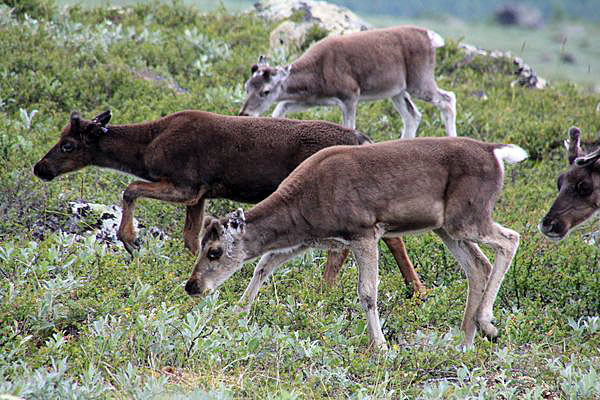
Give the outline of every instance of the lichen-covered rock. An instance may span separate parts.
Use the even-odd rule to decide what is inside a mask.
[[[117,237],[117,233],[122,214],[122,208],[115,205],[108,206],[103,204],[82,202],[69,202],[71,213],[75,218],[84,223],[88,230],[93,232],[98,240],[121,244]],[[134,218],[133,223],[136,234],[139,230],[139,222]]]
[[[514,56],[510,51],[502,51],[496,50],[490,51],[478,48],[472,45],[464,43],[460,43],[459,46],[463,51],[467,57],[462,64],[465,65],[469,63],[473,56],[478,56],[489,57],[493,59],[507,58],[511,60],[516,67],[515,75],[517,75],[517,79],[510,84],[512,85],[519,85],[529,88],[542,89],[546,87],[547,83],[545,79],[537,76],[532,67],[527,64],[520,58]]]
[[[271,52],[282,49],[301,48],[309,36],[316,31],[325,32],[321,36],[328,34],[337,34],[337,35],[370,29],[370,25],[346,8],[322,1],[310,0],[266,0],[255,3],[255,10],[259,16],[272,20],[286,20],[276,27],[270,36]]]
[[[525,87],[538,89],[542,89],[546,87],[546,80],[536,75],[532,67],[525,63],[524,63],[522,59],[518,57],[514,57],[513,61],[517,68],[516,74],[518,78],[511,84],[518,84]]]
[[[50,232],[60,231],[77,235],[94,235],[99,241],[119,246],[122,246],[122,242],[117,238],[117,234],[121,219],[122,213],[122,208],[115,205],[106,205],[102,204],[77,201],[72,201],[68,203],[68,212],[63,215],[51,214],[46,220],[38,222],[33,228],[35,237],[41,240],[45,238],[46,234]],[[153,227],[147,228],[136,219],[134,218],[133,223],[136,234],[140,233],[142,238],[147,237],[152,237],[162,239],[168,238],[166,234],[157,228]]]

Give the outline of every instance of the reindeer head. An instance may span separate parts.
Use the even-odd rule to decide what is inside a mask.
[[[99,138],[107,132],[106,126],[110,120],[111,116],[110,109],[98,115],[90,121],[82,120],[78,112],[71,113],[70,122],[63,130],[57,144],[53,146],[50,150],[34,167],[34,174],[45,181],[49,181],[62,174],[80,169],[90,164],[93,159]]]
[[[186,292],[191,296],[205,295],[215,289],[241,268],[245,259],[245,255],[242,243],[242,238],[245,232],[245,217],[242,209],[239,209],[220,219],[207,217],[204,222],[204,232],[201,242],[201,251],[192,274],[185,287]]]
[[[282,91],[282,84],[289,74],[291,66],[285,67],[272,67],[267,64],[264,56],[260,56],[257,64],[252,65],[251,70],[252,76],[245,82],[245,88],[247,95],[246,100],[240,112],[239,116],[257,116],[266,111],[273,102],[277,100]]]
[[[579,137],[580,133],[579,128],[573,127],[569,129],[570,139],[565,142],[570,167],[568,171],[560,175],[557,180],[558,196],[548,212],[539,225],[540,231],[547,237],[553,240],[561,240],[573,229],[588,219],[600,209],[600,148],[586,156],[582,154]]]

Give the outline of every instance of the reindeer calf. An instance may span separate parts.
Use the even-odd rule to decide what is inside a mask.
[[[285,67],[272,67],[266,64],[263,57],[251,69],[252,76],[245,84],[247,98],[239,114],[256,116],[266,111],[273,102],[278,102],[272,116],[281,117],[289,112],[300,111],[313,106],[322,105],[337,106],[342,109],[344,127],[354,128],[358,100],[372,100],[390,98],[404,121],[403,138],[414,138],[422,116],[411,99],[411,94],[434,105],[441,111],[447,134],[456,137],[456,101],[454,93],[438,89],[434,78],[435,48],[445,45],[443,39],[436,33],[426,29],[410,26],[401,26],[391,28],[378,29],[325,38],[311,47],[296,61]]]
[[[408,232],[433,231],[440,237],[465,271],[469,286],[462,328],[465,333],[464,345],[472,346],[477,325],[487,337],[495,337],[498,333],[492,322],[492,307],[505,274],[518,247],[519,234],[492,221],[492,211],[503,182],[503,161],[517,162],[527,157],[525,151],[515,145],[489,144],[465,138],[425,138],[420,139],[393,141],[364,146],[335,146],[320,151],[303,162],[285,179],[274,193],[248,211],[246,217],[241,210],[221,219],[207,218],[200,255],[185,288],[189,295],[201,295],[217,288],[247,261],[262,256],[241,301],[247,311],[262,284],[280,264],[312,247],[335,247],[352,249],[359,268],[358,293],[362,307],[366,313],[370,342],[378,348],[386,348],[377,310],[378,262],[377,241],[382,237],[395,237]],[[495,263],[493,267],[476,243],[486,243],[496,251]]]

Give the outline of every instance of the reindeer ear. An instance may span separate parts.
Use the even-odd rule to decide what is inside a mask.
[[[224,225],[228,232],[233,236],[238,238],[244,234],[245,230],[245,218],[244,214],[243,209],[239,208],[237,210],[229,214],[227,220]]]
[[[220,223],[219,220],[211,216],[206,216],[203,222],[203,226],[204,228],[201,241],[201,247],[203,248],[207,242],[212,241],[219,241],[223,233],[223,228]]]
[[[102,127],[106,126],[110,120],[112,115],[110,110],[108,110],[98,115],[92,119],[92,122],[97,124]]]
[[[254,74],[258,69],[259,68],[257,64],[253,64],[251,67],[251,73]]]
[[[258,59],[258,63],[259,67],[261,65],[265,65],[267,64],[266,57],[264,55],[260,55]]]
[[[81,121],[79,112],[75,111],[73,111],[70,116],[71,129],[77,131],[79,130]]]
[[[577,166],[582,167],[588,166],[593,163],[600,159],[600,148],[587,155],[580,157],[579,157],[574,160],[574,164]]]
[[[580,145],[580,131],[578,127],[573,126],[568,130],[569,139],[564,142],[567,152],[567,157],[569,165],[573,164],[574,160],[582,155],[582,151]]]

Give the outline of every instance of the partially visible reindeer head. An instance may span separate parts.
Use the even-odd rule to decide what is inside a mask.
[[[242,267],[245,260],[245,255],[242,242],[242,238],[245,232],[245,217],[242,209],[239,209],[220,219],[207,217],[204,222],[204,229],[199,256],[193,271],[185,287],[186,292],[192,296],[199,296],[208,294],[219,286],[238,270]]]
[[[600,208],[600,148],[587,155],[583,154],[580,145],[580,129],[573,127],[569,129],[570,139],[565,142],[570,169],[557,178],[557,184],[559,192],[557,197],[549,211],[538,226],[540,230],[547,238],[558,241],[562,239],[573,229],[594,215]]]
[[[288,77],[290,71],[290,67],[272,67],[268,65],[264,56],[260,56],[257,64],[252,65],[251,70],[252,76],[245,82],[245,88],[247,95],[246,101],[240,111],[239,116],[257,116],[266,111],[269,107],[278,97],[281,94],[283,81]]]
[[[106,126],[111,118],[111,112],[108,110],[88,121],[81,119],[78,112],[71,113],[70,122],[63,130],[57,144],[51,148],[49,152],[34,166],[34,174],[45,181],[49,181],[62,174],[80,169],[90,164],[95,153],[94,150],[100,136],[106,133]]]

